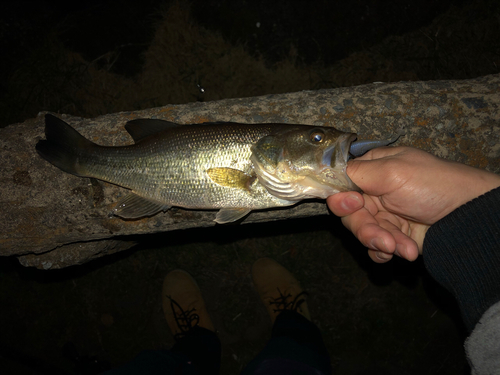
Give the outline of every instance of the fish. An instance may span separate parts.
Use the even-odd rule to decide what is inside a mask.
[[[307,125],[270,123],[250,124],[223,122],[183,125],[160,119],[137,119],[126,122],[125,128],[135,142],[131,145],[115,147],[99,145],[85,138],[68,124],[52,114],[45,114],[45,139],[37,143],[36,150],[41,157],[63,171],[77,176],[102,180],[131,190],[129,194],[120,199],[111,213],[124,219],[136,219],[155,215],[174,206],[192,209],[218,209],[214,222],[221,224],[233,222],[241,219],[254,210],[291,206],[302,200],[314,198],[326,199],[330,195],[343,191],[361,191],[350,179],[346,172],[347,163],[350,158],[358,156],[372,148],[393,143],[393,139],[384,141],[358,140],[356,134],[343,132],[334,128]]]

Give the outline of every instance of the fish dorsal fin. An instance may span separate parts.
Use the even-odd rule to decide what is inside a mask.
[[[256,176],[250,176],[239,170],[231,168],[223,167],[217,167],[215,168],[211,168],[206,171],[211,180],[217,184],[222,186],[239,189],[249,190],[251,185],[255,180]]]
[[[112,212],[115,215],[127,219],[134,219],[144,217],[151,216],[161,211],[165,211],[170,208],[170,206],[145,198],[139,196],[133,193],[130,193],[124,197],[125,198],[120,199],[115,207]]]
[[[136,119],[126,122],[125,128],[132,137],[136,143],[147,137],[158,133],[165,130],[180,126],[179,124],[164,120],[156,119]]]
[[[221,208],[223,209],[219,210],[214,221],[219,224],[223,224],[233,222],[242,218],[252,211],[248,208]]]

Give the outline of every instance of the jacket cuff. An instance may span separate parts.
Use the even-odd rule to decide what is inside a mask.
[[[463,205],[430,227],[424,240],[423,249],[423,258],[426,267],[431,276],[455,296],[459,304],[465,325],[470,332],[487,309],[500,300],[500,188],[497,188]]]

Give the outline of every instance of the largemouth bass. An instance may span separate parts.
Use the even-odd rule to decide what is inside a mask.
[[[48,114],[45,118],[45,130],[46,140],[40,140],[36,146],[39,155],[63,171],[82,177],[92,177],[130,189],[130,193],[119,201],[113,210],[114,214],[126,219],[132,219],[154,215],[173,206],[195,209],[219,209],[215,219],[217,223],[233,222],[245,216],[252,210],[289,206],[308,198],[324,198],[341,191],[360,190],[346,175],[346,166],[349,158],[394,141],[355,141],[357,135],[339,131],[333,128],[304,125],[274,124],[211,123],[188,125],[181,125],[162,120],[142,119],[129,121],[125,127],[135,141],[133,145],[118,147],[100,146],[86,139],[69,125],[55,116]]]

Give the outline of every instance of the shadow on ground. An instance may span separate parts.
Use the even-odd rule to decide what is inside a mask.
[[[143,238],[135,249],[101,259],[86,265],[50,272],[21,268],[14,259],[1,258],[0,295],[2,308],[0,319],[7,323],[3,329],[3,348],[0,363],[4,369],[16,369],[11,373],[26,374],[34,373],[29,369],[52,365],[47,373],[95,373],[109,365],[115,366],[132,358],[141,350],[167,348],[174,342],[161,311],[161,287],[163,278],[170,270],[181,268],[192,274],[200,285],[223,345],[223,374],[235,374],[262,349],[270,335],[271,322],[252,285],[249,271],[253,262],[263,256],[271,257],[292,271],[310,294],[309,303],[313,321],[321,328],[336,374],[461,374],[466,367],[462,346],[463,338],[453,302],[426,274],[421,262],[409,263],[397,259],[385,265],[378,265],[369,261],[363,248],[342,226],[337,218],[324,216],[305,220],[182,231]]]

